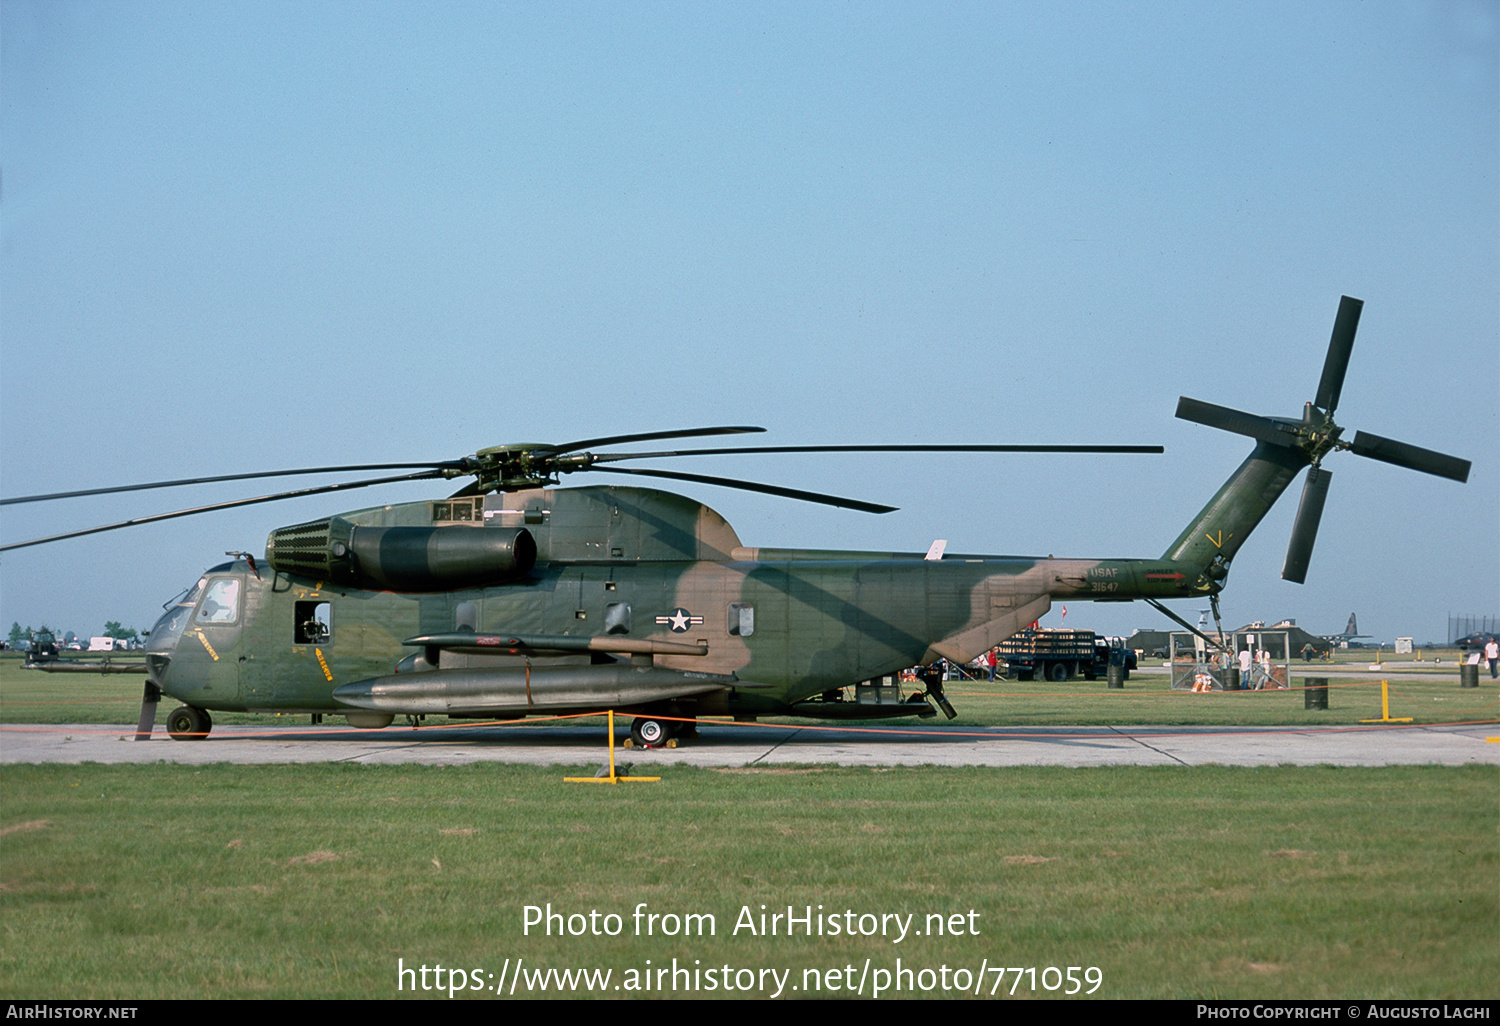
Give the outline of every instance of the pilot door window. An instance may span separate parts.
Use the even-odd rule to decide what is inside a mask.
[[[331,642],[331,603],[324,601],[298,601],[294,607],[294,643],[299,645],[318,644],[327,644]]]
[[[208,585],[195,617],[195,623],[199,625],[214,624],[214,625],[233,624],[237,619],[238,602],[241,582],[233,578],[212,580]]]

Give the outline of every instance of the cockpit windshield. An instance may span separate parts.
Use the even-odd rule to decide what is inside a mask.
[[[166,652],[171,651],[185,628],[194,609],[207,586],[208,578],[201,578],[185,597],[170,607],[151,629],[146,651]]]

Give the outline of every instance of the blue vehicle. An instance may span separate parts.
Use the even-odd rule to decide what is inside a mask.
[[[1124,667],[1124,679],[1128,679],[1129,671],[1138,667],[1135,650],[1125,647],[1121,639],[1110,639],[1086,630],[1028,628],[1000,643],[999,652],[1007,663],[1007,676],[1023,681],[1038,679],[1061,682],[1080,676],[1091,681],[1106,675],[1111,664]]]

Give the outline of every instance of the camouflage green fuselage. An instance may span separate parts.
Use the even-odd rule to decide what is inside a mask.
[[[731,681],[692,698],[695,712],[774,712],[812,696],[943,657],[966,662],[1041,616],[1056,598],[1119,600],[1199,594],[1211,587],[1196,566],[1173,560],[1035,558],[1007,556],[952,556],[929,561],[920,554],[745,549],[723,518],[707,507],[671,493],[626,487],[541,490],[373,508],[343,515],[355,527],[442,526],[454,530],[525,527],[537,540],[536,565],[522,577],[483,587],[410,593],[341,586],[263,567],[259,578],[243,560],[209,572],[204,579],[238,578],[238,611],[215,621],[196,610],[178,639],[154,639],[154,680],[185,704],[211,709],[330,712],[347,709],[332,693],[339,685],[397,674],[397,663],[423,650],[403,641],[467,629],[481,636],[537,635],[697,644],[706,654],[657,653],[647,658],[656,667]],[[439,671],[526,666],[541,685],[548,669],[588,666],[630,657],[497,652],[491,654],[434,653]],[[328,628],[326,638],[303,638],[297,626],[313,609]],[[554,711],[540,694],[535,711]],[[278,559],[274,535],[268,558]]]

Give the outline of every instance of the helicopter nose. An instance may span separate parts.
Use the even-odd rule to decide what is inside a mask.
[[[164,681],[172,658],[168,655],[155,653],[148,653],[145,658],[149,677],[159,685]]]

